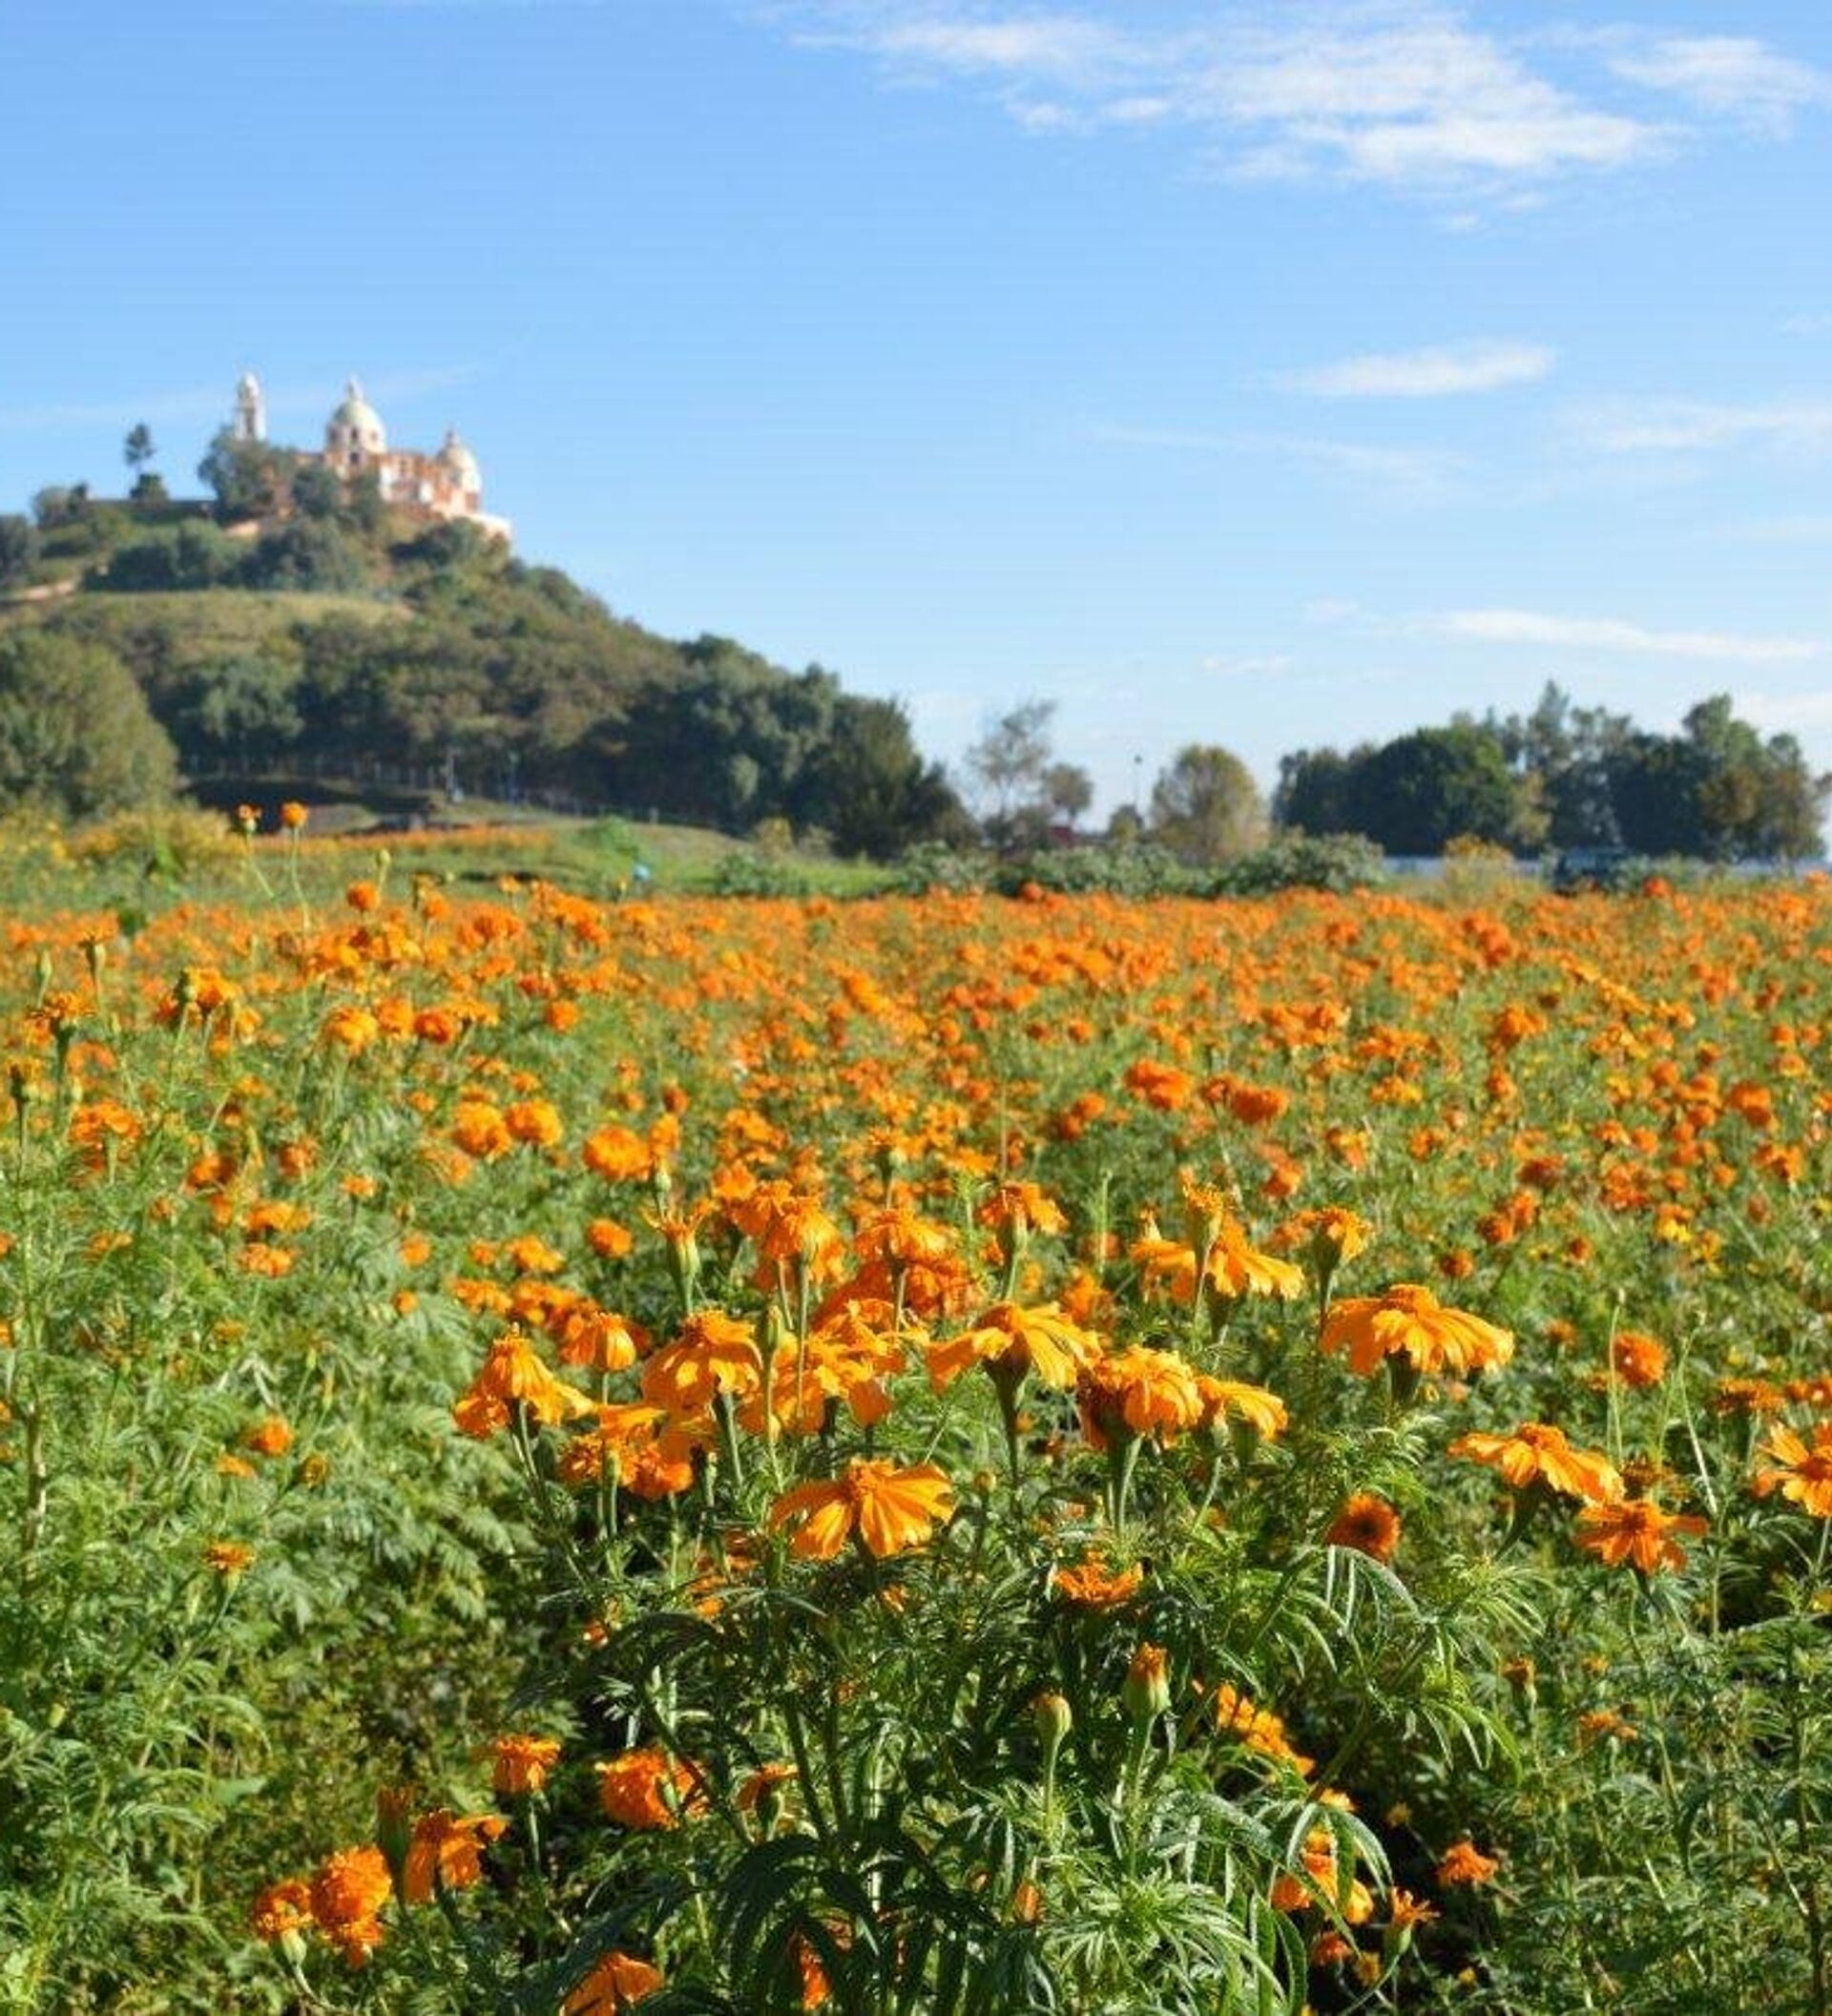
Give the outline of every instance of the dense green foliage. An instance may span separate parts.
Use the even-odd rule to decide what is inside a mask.
[[[1795,737],[1768,737],[1736,717],[1729,696],[1715,696],[1691,708],[1677,736],[1658,736],[1605,710],[1578,708],[1550,684],[1530,715],[1475,720],[1461,716],[1447,727],[1421,729],[1384,744],[1299,751],[1283,759],[1274,811],[1280,823],[1312,832],[1360,832],[1397,855],[1436,855],[1454,838],[1470,838],[1513,848],[1625,846],[1640,854],[1694,856],[1713,860],[1803,857],[1817,853],[1827,780],[1813,776]]]
[[[177,782],[171,743],[149,711],[128,670],[107,650],[52,634],[30,632],[0,635],[0,802],[28,803],[74,818],[156,802],[170,796]]]
[[[899,703],[845,694],[835,675],[817,666],[792,675],[722,637],[677,644],[617,617],[556,569],[526,565],[468,524],[416,525],[385,511],[370,486],[344,490],[316,460],[219,437],[202,466],[218,506],[99,503],[75,490],[41,492],[36,524],[0,526],[0,581],[79,582],[79,592],[16,612],[52,633],[114,653],[131,669],[191,777],[268,772],[411,780],[512,800],[531,793],[587,807],[607,805],[742,832],[768,819],[823,835],[842,853],[887,860],[912,842],[960,829],[962,815],[942,772],[919,755]]]

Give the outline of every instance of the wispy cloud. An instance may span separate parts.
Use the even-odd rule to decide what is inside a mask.
[[[1721,35],[1655,38],[1617,52],[1609,65],[1622,78],[1655,92],[1666,94],[1705,114],[1735,120],[1761,133],[1782,135],[1791,130],[1798,114],[1811,107],[1832,103],[1832,78],[1803,63],[1782,56],[1752,37]]]
[[[1683,453],[1759,446],[1807,453],[1832,451],[1832,400],[1812,399],[1749,404],[1718,403],[1671,398],[1619,399],[1593,405],[1576,416],[1579,429],[1593,446],[1612,454]]]
[[[1822,688],[1795,694],[1778,695],[1756,691],[1740,691],[1736,697],[1736,712],[1756,726],[1770,733],[1832,729],[1832,690]]]
[[[86,403],[56,403],[0,407],[0,432],[31,432],[135,425],[142,421],[155,427],[229,420],[234,403],[234,378],[229,376],[214,386],[177,389]],[[363,380],[371,401],[409,400],[471,383],[483,374],[476,364],[459,364],[396,371]],[[340,396],[342,381],[326,380],[310,384],[300,384],[267,388],[266,401],[270,416],[325,416]]]
[[[1107,425],[1089,429],[1089,438],[1120,447],[1241,458],[1270,459],[1309,468],[1411,502],[1430,502],[1444,495],[1470,468],[1468,458],[1454,451],[1434,447],[1356,443],[1327,438],[1279,433],[1206,431],[1189,428]]]
[[[1616,170],[1683,146],[1708,122],[1780,137],[1806,109],[1830,101],[1822,74],[1749,36],[1662,36],[1622,28],[1507,35],[1477,26],[1463,8],[1434,0],[1253,0],[1222,16],[1192,0],[1155,12],[1151,26],[1114,0],[1074,8],[979,0],[768,0],[765,12],[805,43],[865,52],[896,79],[959,80],[991,93],[1026,130],[1061,133],[1167,125],[1192,130],[1228,176],[1248,180],[1343,179],[1402,190],[1517,201],[1570,173]]]
[[[1797,662],[1827,655],[1827,646],[1819,640],[1780,636],[1754,636],[1729,633],[1657,630],[1619,618],[1570,616],[1518,609],[1497,608],[1448,612],[1429,620],[1428,627],[1446,636],[1479,642],[1689,659],[1757,663]]]
[[[1280,382],[1287,389],[1324,398],[1392,397],[1419,398],[1480,393],[1545,379],[1553,369],[1557,357],[1550,347],[1524,343],[1490,341],[1426,347],[1406,352],[1359,355],[1333,364],[1287,374]]]
[[[1756,544],[1780,546],[1824,545],[1832,546],[1832,515],[1818,516],[1801,515],[1754,521],[1738,529],[1739,536]]]

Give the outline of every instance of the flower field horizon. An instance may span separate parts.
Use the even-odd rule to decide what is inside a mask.
[[[1832,1265],[1826,1252],[1832,889],[1823,880],[1564,898],[1511,884],[1215,902],[1076,896],[593,902],[534,880],[472,891],[386,862],[369,878],[296,833],[233,893],[144,914],[52,892],[6,917],[0,1273],[0,2005],[23,2009],[999,2012],[1830,2010]]]

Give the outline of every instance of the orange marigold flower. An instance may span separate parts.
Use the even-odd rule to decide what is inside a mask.
[[[619,2016],[662,1987],[665,1977],[648,1963],[615,1951],[604,1957],[568,1995],[561,2007],[561,2016]]]
[[[289,1933],[302,1932],[313,1923],[312,1887],[306,1881],[295,1878],[281,1881],[266,1887],[256,1897],[251,1915],[252,1930],[257,1938],[275,1943]]]
[[[629,1369],[649,1348],[651,1340],[642,1326],[616,1313],[587,1303],[567,1311],[556,1322],[557,1357],[561,1362],[608,1373]]]
[[[1319,1341],[1325,1354],[1345,1350],[1351,1371],[1362,1377],[1373,1377],[1389,1358],[1401,1359],[1422,1374],[1445,1371],[1460,1374],[1508,1362],[1513,1353],[1513,1335],[1469,1313],[1440,1304],[1429,1289],[1418,1284],[1399,1283],[1376,1297],[1344,1299],[1332,1305]]]
[[[1357,1550],[1383,1564],[1389,1562],[1398,1548],[1402,1533],[1402,1522],[1395,1508],[1385,1499],[1371,1493],[1356,1493],[1346,1501],[1324,1534],[1325,1544]]]
[[[350,1964],[362,1965],[384,1938],[378,1916],[393,1897],[393,1887],[385,1859],[378,1847],[367,1845],[333,1853],[315,1874],[310,1887],[312,1920]]]
[[[234,1541],[219,1540],[208,1544],[204,1549],[204,1562],[217,1574],[226,1577],[238,1576],[253,1564],[256,1550],[245,1544]]]
[[[1135,1720],[1145,1720],[1164,1713],[1170,1705],[1169,1657],[1165,1648],[1152,1643],[1142,1643],[1134,1651],[1122,1688],[1122,1700],[1128,1715]]]
[[[1203,1404],[1202,1426],[1217,1430],[1230,1420],[1238,1420],[1265,1440],[1276,1440],[1286,1427],[1289,1414],[1281,1399],[1267,1389],[1254,1384],[1198,1374],[1196,1381]]]
[[[601,1806],[608,1818],[634,1831],[660,1831],[675,1828],[683,1817],[704,1802],[698,1791],[698,1775],[685,1763],[675,1759],[660,1748],[639,1748],[595,1765]]]
[[[1416,1898],[1404,1888],[1396,1887],[1390,1892],[1388,1924],[1394,1932],[1409,1931],[1418,1925],[1436,1922],[1441,1914],[1429,1903]]]
[[[1587,1507],[1577,1514],[1577,1544],[1613,1568],[1627,1562],[1643,1575],[1651,1575],[1664,1568],[1679,1569],[1685,1565],[1686,1555],[1673,1535],[1700,1536],[1706,1531],[1706,1521],[1696,1516],[1667,1514],[1651,1499],[1640,1498]]]
[[[1176,1353],[1136,1346],[1114,1353],[1083,1368],[1077,1386],[1077,1401],[1084,1432],[1093,1448],[1105,1450],[1111,1439],[1123,1431],[1170,1441],[1197,1424],[1203,1417],[1203,1400],[1193,1369]]]
[[[288,800],[281,803],[279,814],[281,825],[292,832],[302,829],[308,820],[308,807],[298,801]]]
[[[755,1390],[761,1381],[762,1363],[752,1323],[708,1309],[686,1320],[676,1339],[648,1361],[642,1378],[643,1398],[681,1420],[698,1413],[721,1394],[743,1396]]]
[[[470,1886],[482,1880],[481,1849],[505,1832],[508,1822],[493,1814],[459,1818],[441,1808],[415,1822],[405,1866],[403,1889],[406,1902],[417,1904],[428,1902],[437,1888],[453,1889]]]
[[[1611,1343],[1611,1362],[1614,1375],[1624,1385],[1639,1389],[1655,1385],[1665,1377],[1667,1355],[1664,1345],[1651,1335],[1634,1330],[1617,1331]]]
[[[1116,1574],[1110,1571],[1102,1556],[1093,1553],[1075,1566],[1057,1565],[1051,1573],[1051,1587],[1071,1607],[1092,1611],[1116,1609],[1126,1604],[1136,1594],[1144,1580],[1144,1569],[1135,1565]]]
[[[1082,1369],[1096,1361],[1100,1347],[1095,1337],[1072,1322],[1053,1302],[1028,1308],[1003,1301],[987,1310],[975,1326],[958,1337],[929,1345],[926,1356],[931,1382],[938,1392],[973,1365],[983,1363],[1014,1379],[1032,1372],[1042,1383],[1059,1388],[1073,1387]]]
[[[490,1747],[493,1790],[503,1797],[519,1797],[540,1793],[561,1752],[562,1744],[556,1739],[522,1733],[509,1733],[495,1738]]]
[[[1232,1735],[1248,1750],[1292,1767],[1301,1776],[1307,1776],[1314,1767],[1314,1760],[1297,1753],[1288,1741],[1281,1718],[1270,1711],[1258,1707],[1250,1698],[1227,1682],[1217,1689],[1214,1700],[1218,1731]]]
[[[626,1126],[613,1125],[597,1131],[581,1145],[581,1159],[587,1168],[610,1181],[642,1180],[654,1174],[655,1159],[648,1142]]]
[[[769,1520],[773,1528],[800,1522],[790,1548],[800,1559],[833,1559],[855,1533],[867,1551],[879,1559],[926,1544],[937,1525],[951,1516],[953,1489],[944,1471],[931,1463],[900,1469],[887,1460],[854,1458],[837,1480],[805,1482],[784,1493],[773,1506]]]
[[[1490,1857],[1476,1849],[1472,1839],[1466,1837],[1453,1844],[1440,1860],[1435,1873],[1435,1880],[1441,1888],[1482,1885],[1492,1880],[1500,1868],[1499,1859]]]
[[[1832,1518],[1832,1423],[1821,1422],[1813,1426],[1811,1446],[1794,1429],[1779,1424],[1772,1428],[1763,1452],[1771,1459],[1770,1466],[1757,1473],[1753,1487],[1757,1496],[1765,1498],[1779,1488],[1782,1496],[1816,1518]]]
[[[1495,1467],[1512,1489],[1522,1491],[1538,1481],[1552,1490],[1597,1505],[1620,1501],[1626,1493],[1620,1474],[1602,1452],[1572,1448],[1560,1429],[1548,1424],[1527,1423],[1509,1436],[1477,1431],[1467,1434],[1448,1444],[1447,1455],[1462,1457]]]
[[[453,1417],[462,1434],[483,1440],[508,1426],[510,1405],[521,1404],[537,1424],[549,1425],[593,1411],[592,1402],[577,1389],[557,1379],[537,1355],[527,1334],[513,1327],[500,1335],[491,1345],[484,1365],[467,1393],[453,1405]]]
[[[241,1442],[243,1446],[264,1457],[277,1457],[284,1454],[291,1448],[295,1434],[284,1419],[279,1416],[268,1416],[243,1432]]]

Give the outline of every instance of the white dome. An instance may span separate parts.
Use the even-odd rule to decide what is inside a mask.
[[[352,438],[366,447],[378,451],[385,447],[385,431],[380,416],[364,398],[359,383],[353,379],[346,384],[344,400],[334,409],[327,426],[327,435],[333,437],[341,435]]]
[[[448,429],[437,459],[452,473],[463,490],[481,492],[481,473],[475,455],[461,440],[455,429]]]

